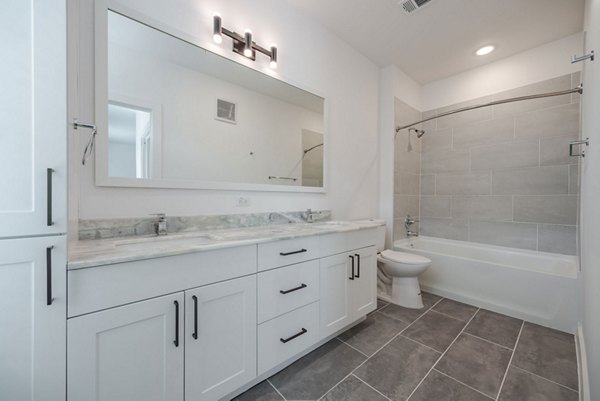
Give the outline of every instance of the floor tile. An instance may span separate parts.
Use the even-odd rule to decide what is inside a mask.
[[[410,324],[411,323],[428,310],[432,306],[442,298],[432,294],[427,293],[423,293],[422,297],[423,301],[424,307],[420,309],[414,309],[402,307],[391,303],[380,310],[380,314],[381,313],[387,316]]]
[[[461,331],[466,323],[431,310],[416,321],[401,334],[439,351],[444,352]]]
[[[478,311],[476,315],[464,331],[466,332],[488,340],[500,345],[513,349],[519,333],[522,324],[522,320],[517,319],[483,309]]]
[[[498,401],[526,401],[530,400],[537,401],[578,401],[579,397],[577,392],[568,389],[519,369],[511,366],[508,373]]]
[[[513,360],[513,365],[573,389],[578,390],[578,379],[576,353],[574,336],[569,334],[530,323],[525,323]]]
[[[364,321],[345,332],[341,334],[338,338],[360,351],[369,356],[373,354],[407,326],[408,324],[388,317],[379,313],[375,313],[367,317]]]
[[[498,392],[512,353],[510,350],[483,340],[463,333],[449,349],[442,359],[436,364],[436,369],[490,396],[495,398]]]
[[[386,401],[387,399],[376,391],[357,378],[351,375],[339,384],[322,399],[324,401]]]
[[[388,305],[390,303],[379,298],[377,298],[377,303],[376,310],[378,310]]]
[[[476,307],[448,299],[444,299],[436,305],[433,310],[440,312],[455,318],[466,322],[470,320],[477,311],[478,308]]]
[[[411,397],[409,401],[490,401],[491,399],[480,393],[434,370],[433,369]]]
[[[405,401],[439,357],[440,353],[406,338],[399,336],[392,341],[356,370],[354,374],[385,395],[395,401]]]
[[[295,362],[269,379],[287,400],[316,400],[322,396],[367,358],[363,355],[337,339],[333,339],[319,348]]]
[[[270,384],[265,380],[240,395],[231,401],[282,401],[284,400]]]

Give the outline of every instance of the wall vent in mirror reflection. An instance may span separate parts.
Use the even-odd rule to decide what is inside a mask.
[[[325,147],[319,147],[305,155],[305,149],[325,142],[324,103],[323,98],[158,30],[148,25],[109,10],[107,29],[107,76],[97,81],[107,83],[107,98],[97,100],[98,104],[108,104],[108,135],[98,140],[107,142],[97,148],[97,158],[107,160],[106,171],[96,171],[104,181],[121,185],[141,183],[143,179],[152,179],[152,185],[176,188],[179,181],[185,188],[193,181],[210,188],[210,183],[258,184],[323,188]],[[290,177],[285,180],[268,177]],[[146,112],[145,121],[139,116]]]

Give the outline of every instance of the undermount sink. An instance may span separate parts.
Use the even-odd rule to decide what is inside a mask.
[[[213,241],[209,234],[174,234],[172,235],[156,236],[127,239],[115,242],[115,246],[119,246],[146,245],[150,243],[154,243],[161,244],[168,243],[171,245],[176,242],[188,245],[199,244],[197,245],[208,243]]]

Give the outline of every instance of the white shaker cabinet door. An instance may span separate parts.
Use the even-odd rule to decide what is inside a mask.
[[[67,136],[66,87],[66,0],[2,0],[0,4],[0,39],[2,43],[2,61],[0,65],[0,190],[0,238],[33,235],[40,235],[66,232],[66,192],[67,173],[66,140]]]
[[[354,279],[351,284],[351,307],[354,320],[364,316],[372,311],[376,310],[377,294],[377,272],[376,247],[363,248],[349,253],[354,256]]]
[[[67,397],[69,401],[130,401],[134,400],[155,401],[182,401],[184,384],[184,341],[183,337],[184,317],[184,301],[183,292],[135,303],[70,319],[68,323],[68,350]]]
[[[216,400],[235,390],[256,377],[257,362],[256,355],[257,344],[256,287],[256,276],[252,275],[186,291],[185,370],[186,401]]]
[[[0,240],[0,400],[26,401],[65,401],[66,341],[66,238],[62,236],[6,240]]]
[[[352,322],[353,318],[349,302],[351,281],[352,283],[351,274],[350,255],[346,253],[332,256],[320,260],[320,337],[324,338],[340,330]]]

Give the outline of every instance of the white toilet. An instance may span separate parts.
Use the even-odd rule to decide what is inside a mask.
[[[431,260],[423,256],[409,253],[390,250],[384,250],[385,238],[385,227],[378,228],[378,242],[377,246],[378,254],[378,278],[380,291],[379,296],[384,298],[395,304],[409,308],[421,308],[424,306],[422,300],[418,276],[424,272],[431,266]]]

